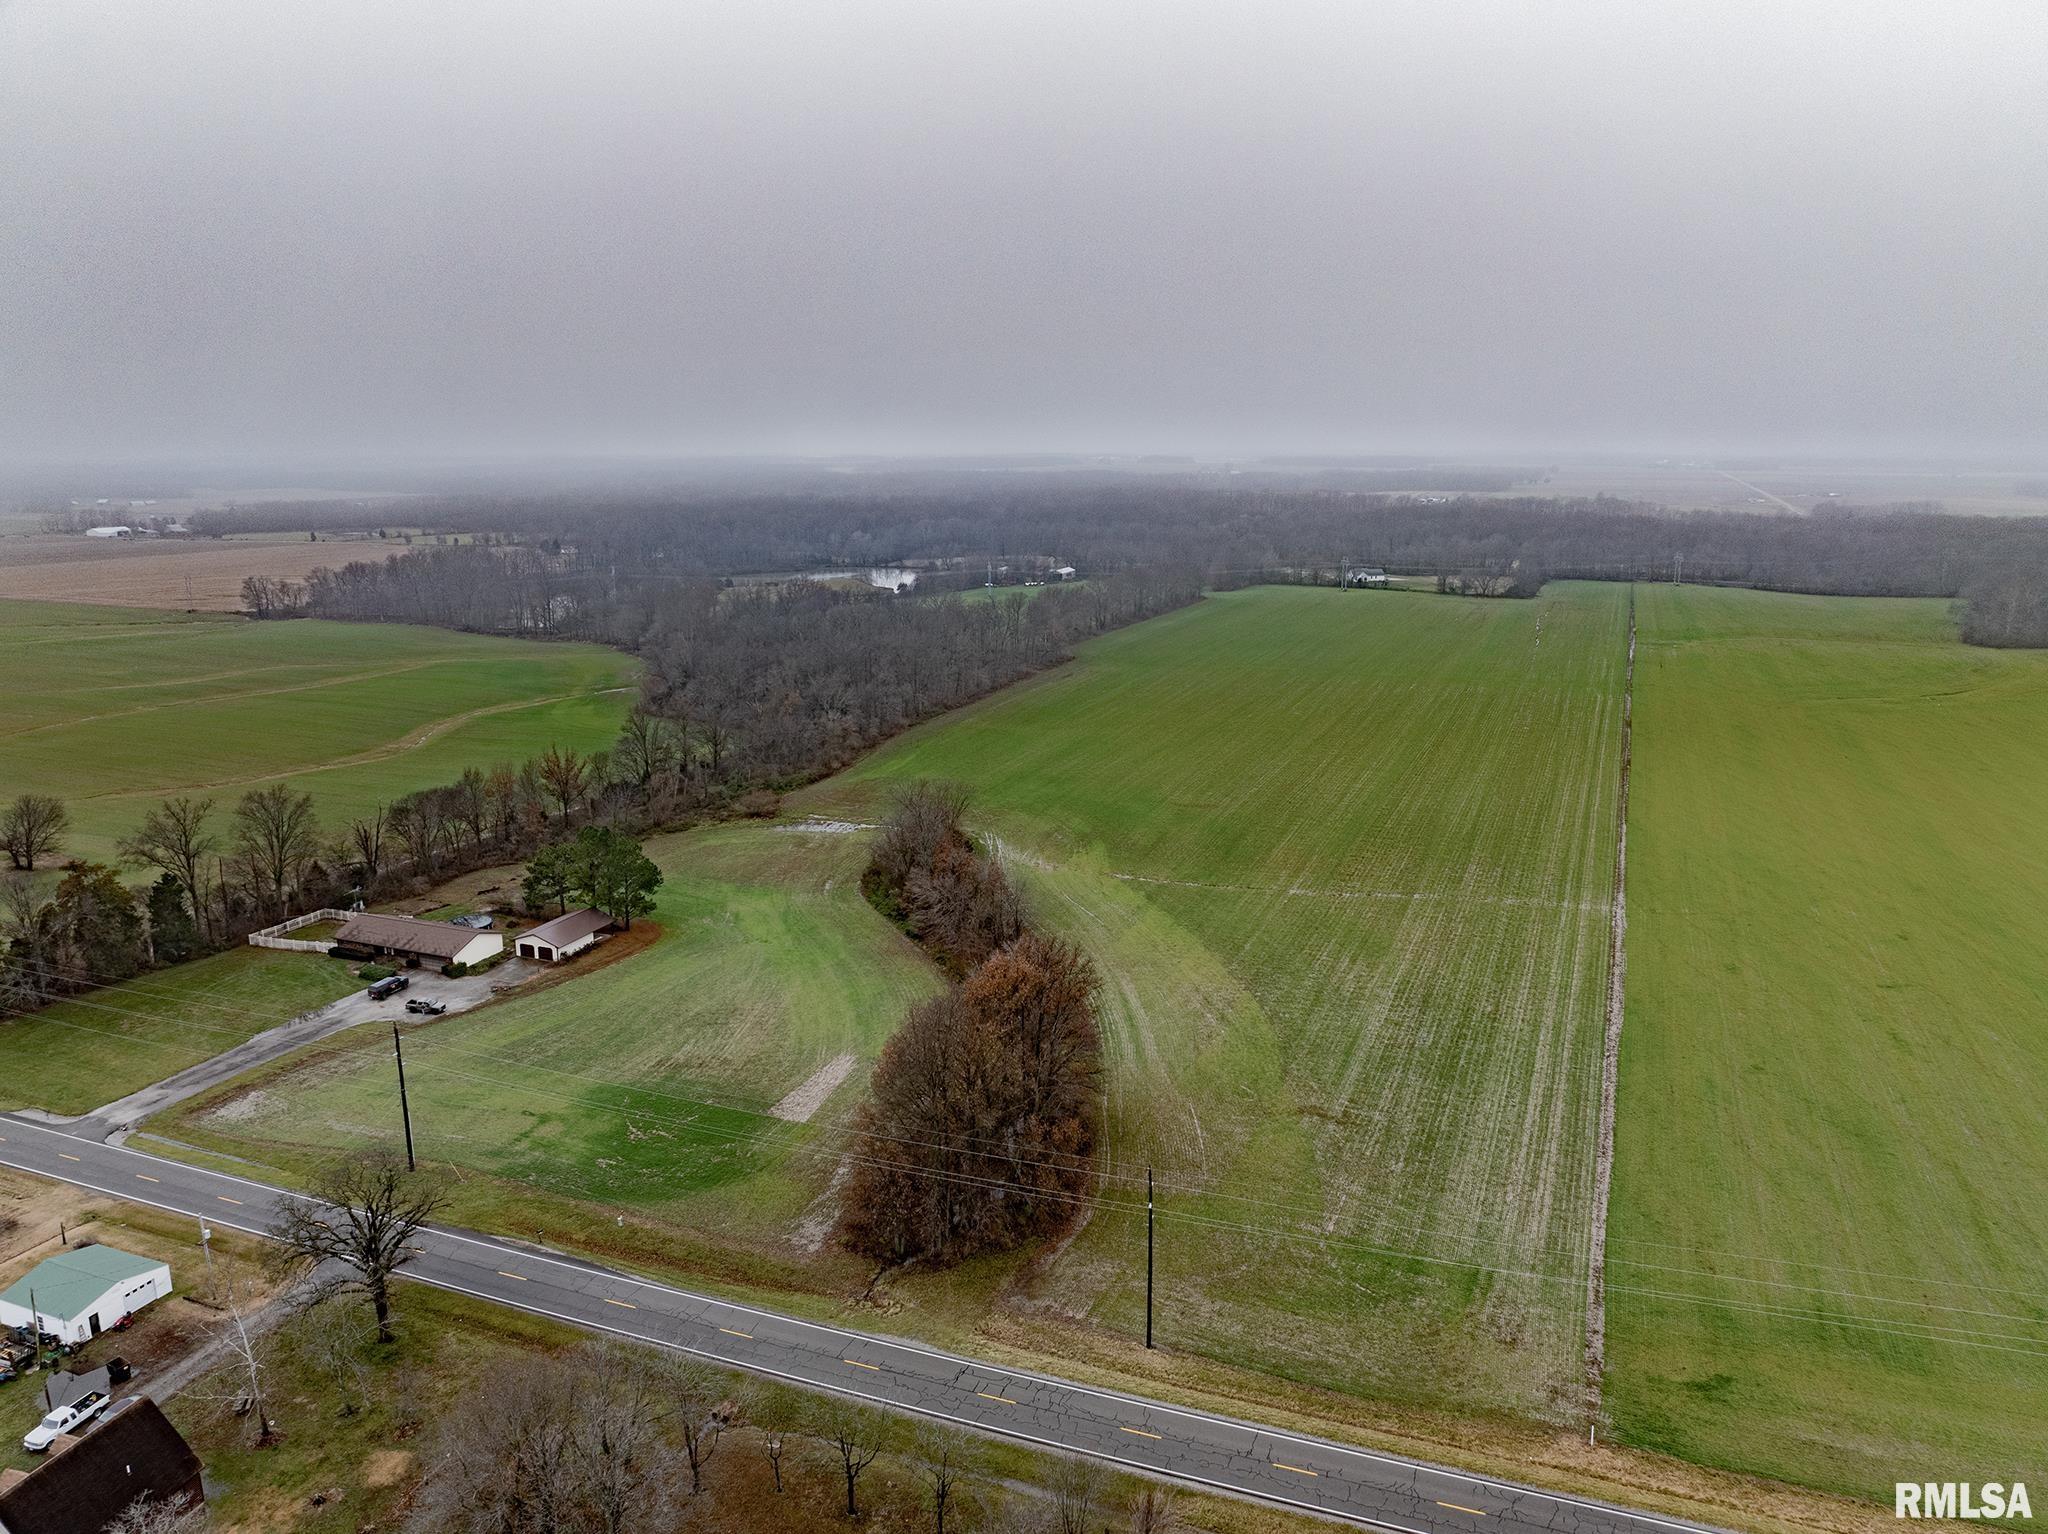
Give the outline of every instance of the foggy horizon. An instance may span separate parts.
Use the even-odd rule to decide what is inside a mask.
[[[1814,4],[1796,12],[1571,2],[1532,13],[1498,4],[1019,6],[611,3],[582,8],[204,3],[102,9],[10,0],[0,18],[0,465],[600,461],[1191,454],[1207,461],[1295,453],[1555,459],[1563,453],[2038,461],[2048,385],[2047,181],[2048,18],[2032,7]]]

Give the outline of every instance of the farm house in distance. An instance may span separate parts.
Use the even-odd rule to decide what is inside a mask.
[[[1344,576],[1344,584],[1347,588],[1354,587],[1386,587],[1389,583],[1388,573],[1381,567],[1351,567],[1346,569]]]
[[[172,1293],[169,1265],[102,1245],[90,1245],[57,1253],[38,1264],[0,1296],[0,1327],[28,1327],[34,1318],[38,1330],[54,1335],[67,1343],[82,1343],[148,1304]]]
[[[425,963],[474,965],[501,954],[505,943],[501,934],[446,923],[380,913],[358,913],[343,925],[334,938],[336,952],[351,956],[396,958],[411,964]]]
[[[515,952],[519,957],[555,962],[569,958],[593,945],[599,936],[613,925],[612,918],[600,911],[586,908],[567,913],[519,935],[515,943]]]

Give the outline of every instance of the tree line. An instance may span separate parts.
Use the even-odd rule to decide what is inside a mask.
[[[902,793],[877,841],[862,884],[871,897],[928,946],[959,983],[914,1008],[883,1050],[854,1126],[854,1153],[840,1215],[840,1238],[849,1248],[882,1264],[947,1264],[1056,1233],[1071,1224],[1090,1186],[1102,1112],[1100,1038],[1093,1004],[1099,981],[1091,963],[1073,944],[1030,930],[1021,903],[997,862],[974,849],[961,823],[966,801],[957,790],[921,783]]]
[[[904,563],[967,571],[991,562],[1065,559],[1093,577],[1137,570],[1189,572],[1193,586],[1302,578],[1302,572],[1369,563],[1479,591],[1518,569],[1523,590],[1550,578],[1685,579],[1819,594],[1960,597],[1967,638],[1986,643],[2040,643],[2027,594],[2048,590],[2048,518],[1953,515],[1931,502],[1867,507],[1822,503],[1805,516],[1745,510],[1677,511],[1642,502],[1513,494],[1430,496],[1266,476],[1216,485],[1178,475],[1154,481],[1082,474],[1051,479],[935,474],[859,478],[843,488],[739,489],[475,497],[436,503],[436,514],[486,531],[492,545],[430,548],[317,576],[307,586],[304,609],[328,617],[387,618],[498,632],[566,634],[635,648],[671,603],[663,593],[745,572]]]
[[[54,796],[22,795],[0,815],[0,836],[15,870],[0,882],[0,1006],[11,1014],[228,947],[299,911],[417,893],[446,878],[494,863],[532,858],[523,887],[528,909],[540,914],[572,897],[603,910],[624,926],[649,910],[662,874],[640,849],[638,834],[718,799],[720,788],[705,781],[680,732],[636,709],[613,750],[584,753],[554,745],[521,762],[466,769],[456,781],[407,793],[333,827],[321,821],[311,795],[280,782],[251,789],[229,806],[210,796],[172,795],[152,807],[117,847],[123,867],[157,876],[139,895],[113,866],[73,860],[54,884],[30,876],[59,857],[69,828],[68,810]]]
[[[648,665],[643,706],[681,741],[707,780],[727,788],[787,786],[828,774],[898,731],[1060,661],[1083,639],[1197,600],[1203,579],[1193,567],[1131,569],[1073,588],[1044,589],[1029,600],[934,601],[840,590],[809,582],[731,587],[708,579],[655,579],[590,570],[535,550],[462,545],[313,573],[305,610],[319,617],[417,622],[478,631],[591,639],[634,652]]]

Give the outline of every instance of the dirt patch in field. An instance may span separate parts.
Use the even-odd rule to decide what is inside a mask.
[[[852,1072],[858,1062],[858,1057],[849,1051],[835,1056],[770,1108],[769,1112],[775,1118],[794,1123],[806,1123]]]
[[[410,1473],[415,1457],[411,1452],[403,1450],[378,1450],[371,1453],[365,1460],[360,1473],[361,1485],[369,1490],[382,1489],[399,1484]]]

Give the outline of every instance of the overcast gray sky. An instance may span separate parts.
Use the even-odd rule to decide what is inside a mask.
[[[123,459],[153,453],[964,451],[981,449],[1418,450],[1598,446],[2005,451],[2041,446],[2048,403],[2048,10],[2038,1],[1348,0],[1081,0],[549,0],[0,0],[0,457]]]

